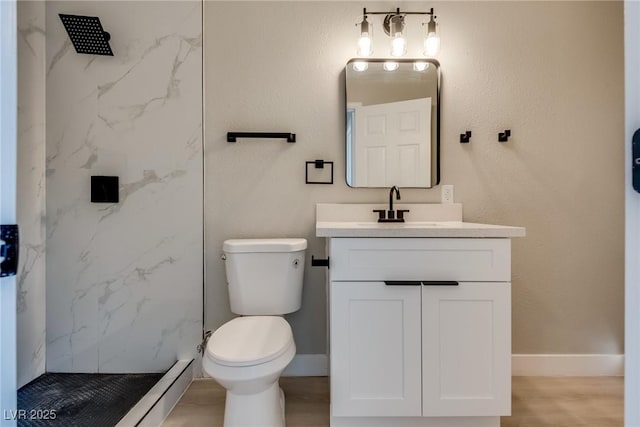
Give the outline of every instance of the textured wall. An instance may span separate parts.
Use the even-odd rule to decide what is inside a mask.
[[[513,352],[518,353],[623,353],[623,21],[622,2],[434,2],[441,28],[443,85],[442,124],[442,183],[455,185],[456,200],[464,204],[465,220],[527,227],[527,237],[513,241]],[[300,236],[309,239],[309,254],[323,254],[324,239],[314,238],[315,204],[322,202],[384,202],[386,190],[350,189],[344,183],[344,64],[355,55],[356,24],[363,7],[375,7],[370,3],[331,2],[205,2],[206,237],[207,268],[206,325],[215,328],[230,317],[223,264],[219,259],[223,239],[234,237]],[[299,353],[325,353],[325,271],[307,266],[302,310],[290,316]],[[304,160],[335,160],[337,182],[331,186],[304,185]],[[228,130],[297,132],[298,142],[244,140],[230,145],[224,139]],[[403,202],[438,202],[441,188],[403,191]],[[419,56],[419,25],[415,23],[410,33],[409,56]],[[388,46],[378,25],[375,55],[386,56]],[[375,3],[376,10],[387,7],[419,8],[421,3]],[[509,143],[497,143],[497,133],[507,128],[514,132]],[[471,144],[459,144],[457,135],[468,129],[474,131]]]
[[[47,2],[47,370],[71,372],[146,372],[166,370],[177,358],[192,358],[201,336],[202,312],[202,163],[201,139],[202,65],[201,2],[79,2]],[[58,17],[59,13],[99,16],[106,31],[110,31],[114,58],[76,54]],[[120,177],[120,204],[90,204],[90,175],[116,175]]]
[[[45,97],[45,3],[40,1],[22,1],[17,3],[18,23],[18,173],[17,182],[18,188],[17,213],[21,236],[20,255],[17,295],[17,320],[18,388],[45,372],[45,367]]]

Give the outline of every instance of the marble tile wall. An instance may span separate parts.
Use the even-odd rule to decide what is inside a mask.
[[[166,370],[176,359],[194,357],[201,336],[202,318],[202,3],[189,1],[158,2],[74,1],[66,2],[47,2],[47,146],[46,150],[47,232],[47,372],[149,372]],[[110,32],[114,57],[76,55],[57,13],[99,16],[105,31]],[[116,175],[120,177],[120,204],[90,204],[90,179],[91,175]]]
[[[18,177],[17,215],[21,236],[19,271],[17,279],[17,320],[18,388],[45,372],[45,32],[45,3],[40,1],[20,1],[17,5],[18,33]]]

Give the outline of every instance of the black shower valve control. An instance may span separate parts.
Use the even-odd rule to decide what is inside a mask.
[[[12,224],[10,225],[0,225],[0,277],[4,277],[15,276],[18,270],[19,256],[19,234],[18,225]]]

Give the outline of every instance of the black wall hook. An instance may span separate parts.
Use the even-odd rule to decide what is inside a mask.
[[[460,134],[460,143],[468,143],[470,142],[470,138],[472,134],[472,132],[471,131],[467,131],[463,134]]]
[[[501,142],[507,142],[509,138],[511,135],[511,130],[507,129],[503,132],[500,132],[498,135],[498,141]]]

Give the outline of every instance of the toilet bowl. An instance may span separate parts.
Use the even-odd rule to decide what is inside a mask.
[[[296,349],[290,326],[283,318],[274,316],[251,316],[236,318],[225,324],[215,332],[209,340],[203,360],[203,369],[227,390],[225,408],[224,427],[285,427],[284,406],[284,398],[279,386],[279,377],[295,355]]]
[[[227,390],[225,408],[224,427],[285,427],[284,395],[279,386],[279,377],[295,355],[296,349],[291,328],[282,315],[300,310],[307,240],[299,239],[232,239],[224,242],[223,248],[231,311],[242,316],[229,321],[216,330],[208,341],[203,359],[203,370]]]

